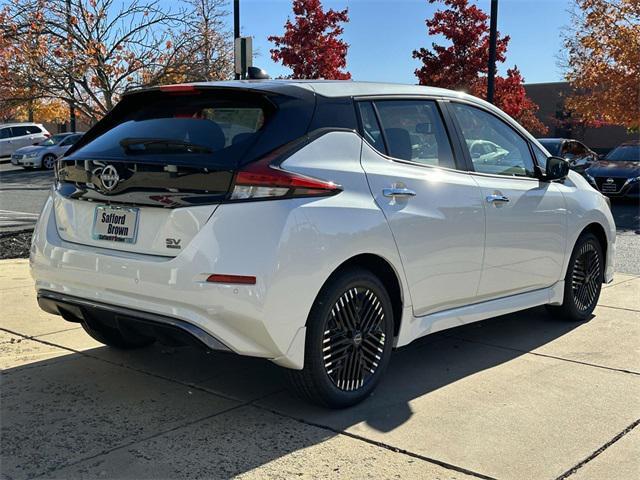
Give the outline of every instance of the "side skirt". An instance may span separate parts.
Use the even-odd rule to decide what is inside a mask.
[[[559,281],[550,287],[488,301],[478,303],[434,313],[424,316],[411,318],[408,325],[404,322],[396,346],[403,346],[418,338],[440,331],[498,316],[546,304],[559,305],[563,303],[564,281]]]

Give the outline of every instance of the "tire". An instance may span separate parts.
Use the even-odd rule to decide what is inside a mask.
[[[56,156],[52,154],[46,154],[42,159],[41,168],[46,170],[50,170],[54,168],[55,163],[56,159]]]
[[[81,323],[83,328],[92,338],[101,343],[110,347],[126,350],[141,348],[151,345],[155,342],[154,338],[143,336],[133,332],[127,332],[125,336],[119,329],[111,328],[104,326],[97,327],[89,325],[86,321]]]
[[[592,233],[587,233],[580,236],[576,243],[570,259],[565,277],[564,297],[562,306],[547,306],[548,311],[557,318],[569,321],[584,321],[590,318],[597,304],[601,290],[604,276],[604,260],[601,246],[599,240]]]
[[[393,308],[388,293],[379,279],[369,271],[361,268],[353,268],[334,275],[319,293],[311,310],[307,323],[304,366],[303,370],[288,370],[289,380],[294,393],[311,402],[330,408],[344,408],[360,402],[369,396],[378,384],[389,362],[392,349],[394,330]],[[331,359],[332,350],[338,352]]]

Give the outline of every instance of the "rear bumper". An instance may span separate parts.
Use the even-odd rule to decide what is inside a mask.
[[[188,322],[175,318],[102,303],[45,290],[39,290],[37,294],[38,303],[41,309],[49,313],[61,316],[71,322],[88,322],[102,324],[115,328],[133,330],[160,340],[165,339],[181,344],[195,344],[208,350],[221,351],[231,351],[226,345],[202,329]]]
[[[293,303],[288,298],[291,289],[282,288],[273,279],[273,267],[258,262],[266,257],[254,246],[255,255],[247,255],[247,249],[237,249],[226,243],[221,245],[220,235],[214,235],[212,225],[208,224],[177,257],[164,257],[82,245],[63,240],[58,232],[58,226],[53,210],[53,201],[51,196],[45,204],[33,236],[30,258],[31,272],[44,309],[79,322],[84,314],[105,319],[116,314],[131,323],[152,322],[157,326],[168,325],[185,332],[210,348],[229,350],[237,354],[269,359],[282,366],[301,369],[301,361],[292,361],[289,356],[289,348],[293,339],[305,325],[306,311],[300,307],[287,325],[278,322],[283,318],[281,306]],[[240,285],[207,283],[207,275],[217,272],[258,275],[257,285]],[[64,306],[73,305],[78,318],[74,318]],[[269,240],[254,233],[245,238]]]

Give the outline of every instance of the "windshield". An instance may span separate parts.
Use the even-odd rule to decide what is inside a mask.
[[[180,163],[181,159],[191,162],[204,163],[211,161],[219,163],[235,162],[256,139],[267,120],[267,115],[260,101],[252,101],[252,98],[236,99],[201,94],[197,95],[166,95],[153,102],[149,102],[125,114],[114,127],[78,149],[72,156],[88,156],[98,159],[131,159],[137,161],[174,161]]]
[[[622,145],[609,152],[605,158],[605,160],[610,161],[631,161],[640,162],[640,145]]]
[[[59,143],[70,135],[67,134],[56,134],[42,142],[39,143],[40,146],[51,146],[59,144]]]
[[[544,140],[539,140],[540,144],[553,156],[557,156],[558,155],[560,151],[561,143],[560,141]]]

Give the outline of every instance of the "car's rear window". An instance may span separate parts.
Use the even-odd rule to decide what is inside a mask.
[[[95,159],[122,159],[177,162],[185,158],[191,163],[199,157],[205,162],[212,160],[217,163],[235,162],[260,133],[268,120],[269,114],[268,108],[258,99],[235,99],[217,95],[194,94],[190,95],[158,95],[152,101],[123,112],[115,119],[111,128],[74,152],[74,157],[89,157]]]

